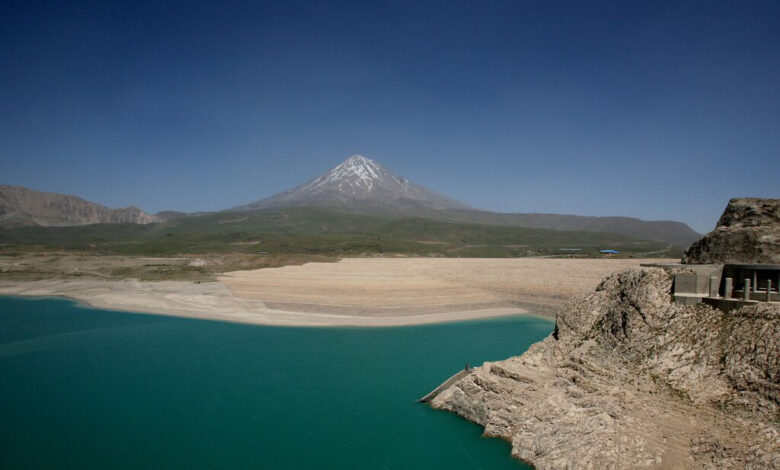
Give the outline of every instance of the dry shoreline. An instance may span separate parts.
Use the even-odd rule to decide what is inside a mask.
[[[305,265],[226,273],[215,282],[114,280],[96,279],[60,279],[25,281],[0,280],[0,295],[41,296],[62,296],[83,302],[96,308],[254,324],[284,326],[357,326],[370,327],[416,325],[528,314],[554,318],[554,311],[572,295],[592,289],[604,274],[639,264],[640,260],[463,259],[398,258],[356,258],[333,263],[310,263]]]
[[[300,312],[267,308],[262,302],[231,298],[230,292],[220,292],[223,288],[218,282],[197,284],[183,281],[144,282],[134,281],[60,281],[0,282],[0,295],[35,297],[64,297],[95,308],[133,313],[150,314],[271,326],[316,327],[377,327],[408,326],[532,314],[523,308],[496,308],[428,313],[418,313],[405,312],[399,315],[367,316],[330,313]],[[180,296],[190,297],[186,301],[176,298]]]

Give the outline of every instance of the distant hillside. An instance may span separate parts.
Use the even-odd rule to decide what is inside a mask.
[[[448,222],[416,217],[403,218],[350,213],[323,208],[293,207],[282,209],[218,213],[177,218],[158,224],[101,224],[73,227],[25,227],[0,231],[0,247],[12,250],[75,250],[86,252],[146,255],[168,255],[194,253],[295,254],[340,256],[356,256],[376,254],[399,254],[417,256],[474,257],[568,256],[574,252],[561,249],[577,247],[576,256],[600,256],[599,248],[614,248],[626,256],[679,257],[683,250],[661,242],[642,240],[615,234],[578,231],[560,231],[520,227]]]
[[[73,226],[104,223],[124,223],[147,224],[161,220],[134,206],[117,209],[111,209],[99,204],[87,201],[76,196],[36,191],[22,187],[4,185],[0,187],[0,228],[11,228],[29,226]]]
[[[377,162],[358,155],[349,158],[331,170],[301,185],[262,200],[238,207],[232,210],[252,210],[294,207],[324,207],[363,214],[402,217],[422,217],[445,221],[569,231],[579,231],[609,233],[647,240],[660,241],[685,248],[701,236],[684,223],[671,221],[648,221],[627,217],[596,217],[550,214],[508,214],[482,211],[413,183],[407,179],[389,170]]]
[[[647,221],[626,217],[595,217],[549,214],[507,214],[482,211],[413,183],[370,159],[357,155],[349,158],[329,171],[303,184],[265,199],[215,214],[164,211],[152,216],[133,206],[121,209],[111,209],[73,196],[39,192],[20,187],[0,186],[0,229],[30,226],[67,226],[112,223],[146,224],[157,221],[168,227],[186,226],[194,227],[194,238],[206,233],[222,233],[224,226],[208,227],[208,223],[231,225],[233,219],[250,220],[254,223],[247,231],[267,229],[269,213],[281,217],[294,217],[297,236],[324,237],[345,232],[336,222],[365,222],[370,228],[358,225],[350,236],[362,231],[378,237],[392,233],[401,221],[408,226],[412,219],[416,237],[422,240],[438,236],[438,232],[425,233],[424,228],[439,230],[477,226],[481,232],[506,233],[505,227],[564,232],[593,233],[584,246],[592,249],[596,245],[630,240],[634,242],[642,240],[654,242],[666,252],[682,251],[700,236],[684,223],[668,221]],[[512,250],[477,250],[464,248],[468,252],[497,253],[508,255]],[[576,243],[582,237],[558,237],[559,240],[569,240],[570,248],[579,248]],[[323,226],[330,227],[327,235],[318,229]],[[378,231],[376,220],[385,224]],[[301,231],[302,227],[308,227],[308,234]],[[261,212],[257,218],[251,212]]]
[[[444,220],[465,221],[496,225],[508,225],[533,228],[573,231],[604,232],[618,234],[642,239],[666,242],[675,245],[686,247],[698,239],[701,235],[682,222],[670,221],[647,221],[635,218],[614,216],[602,217],[555,214],[525,213],[497,213],[482,211],[445,211],[436,218]]]

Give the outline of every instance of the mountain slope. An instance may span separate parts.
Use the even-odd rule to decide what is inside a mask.
[[[117,209],[111,209],[99,204],[93,203],[75,196],[53,193],[41,192],[22,187],[4,185],[0,187],[0,228],[11,228],[27,226],[72,226],[102,223],[125,223],[146,224],[160,221],[157,217],[148,214],[134,206]]]
[[[671,221],[648,221],[627,217],[595,217],[554,214],[524,214],[498,213],[479,210],[415,184],[368,158],[356,154],[331,170],[301,185],[265,199],[232,209],[238,211],[292,207],[325,207],[372,215],[381,214],[389,216],[422,217],[448,222],[484,224],[556,230],[610,233],[647,240],[660,241],[684,248],[699,238],[699,234],[683,223]]]
[[[701,236],[685,223],[674,221],[648,221],[630,217],[610,216],[586,216],[559,214],[529,213],[498,213],[483,211],[459,211],[447,210],[435,217],[442,220],[464,221],[494,225],[505,225],[554,230],[599,232],[613,233],[642,239],[666,242],[678,246],[687,247]]]
[[[372,160],[358,154],[349,158],[331,170],[301,185],[268,198],[235,208],[234,210],[245,210],[301,206],[350,208],[381,208],[404,211],[425,208],[437,210],[450,209],[473,209],[467,205],[415,184]]]
[[[21,227],[10,230],[0,230],[0,244],[18,250],[72,250],[135,255],[165,255],[203,253],[244,253],[248,254],[354,256],[382,253],[393,253],[420,256],[469,257],[504,257],[562,255],[561,247],[580,247],[579,256],[599,256],[599,248],[610,247],[632,256],[680,256],[682,251],[668,248],[668,244],[603,233],[543,230],[518,227],[446,222],[425,218],[407,218],[360,214],[326,208],[292,207],[288,208],[237,212],[225,211],[217,213],[176,218],[157,224],[102,224],[72,227]]]

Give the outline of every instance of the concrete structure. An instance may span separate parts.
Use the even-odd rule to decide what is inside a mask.
[[[739,295],[743,300],[774,301],[778,300],[778,286],[780,283],[780,265],[760,264],[726,264],[723,270],[723,277],[733,279],[734,292],[734,296]],[[725,290],[719,293],[725,297]]]
[[[418,401],[426,404],[431,401],[442,392],[450,387],[455,383],[467,375],[473,372],[467,363],[465,369],[458,372],[451,377],[432,391],[427,394]]]
[[[653,264],[644,266],[661,267],[672,273],[674,277],[673,295],[676,301],[687,304],[692,304],[704,302],[715,307],[726,311],[756,302],[780,302],[780,293],[777,288],[780,284],[780,265],[770,264],[668,264]]]

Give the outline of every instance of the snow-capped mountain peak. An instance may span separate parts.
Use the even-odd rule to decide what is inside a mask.
[[[466,205],[414,184],[375,161],[361,155],[353,155],[329,171],[299,186],[260,201],[241,207],[241,209],[248,209],[291,206],[329,206],[348,207],[356,204],[378,206],[390,208],[426,207],[436,209],[469,209]]]
[[[310,185],[301,188],[311,192],[336,183],[342,191],[352,189],[353,196],[360,191],[371,192],[375,186],[395,186],[395,189],[404,192],[409,189],[409,182],[403,178],[393,173],[378,163],[361,155],[354,155],[349,158],[328,172],[312,181]]]

